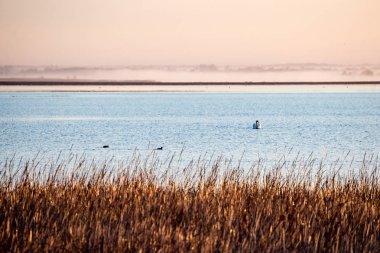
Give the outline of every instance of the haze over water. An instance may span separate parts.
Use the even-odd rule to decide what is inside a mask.
[[[316,82],[321,81],[326,82],[345,81],[349,82],[362,81],[380,81],[380,65],[340,65],[318,64],[288,64],[266,65],[252,65],[220,66],[212,64],[201,64],[199,65],[175,66],[176,65],[162,66],[121,66],[117,67],[107,66],[100,66],[96,67],[86,66],[79,67],[73,66],[0,66],[0,80],[10,80],[14,79],[50,81],[58,80],[71,81],[130,81],[185,82]]]
[[[38,0],[32,1],[0,0],[0,79],[53,80],[99,80],[185,82],[217,82],[376,81],[380,80],[380,0],[321,0],[317,1],[301,0],[202,0],[186,1],[168,0],[158,1],[82,0],[52,1]],[[98,156],[127,157],[136,149],[145,153],[163,145],[163,154],[177,152],[185,146],[187,160],[205,152],[214,152],[236,157],[244,152],[249,158],[260,154],[269,158],[290,148],[307,154],[314,152],[318,157],[328,153],[333,159],[350,150],[355,157],[361,157],[364,152],[379,153],[379,94],[229,94],[225,93],[211,94],[161,94],[143,93],[139,94],[53,93],[2,93],[0,103],[1,161],[14,154],[29,157],[41,150],[53,157],[63,150]],[[262,120],[264,128],[254,132],[250,127],[256,119]],[[101,149],[102,145],[110,145],[110,149]]]

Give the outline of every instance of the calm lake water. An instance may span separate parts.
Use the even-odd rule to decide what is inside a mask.
[[[163,151],[156,151],[163,156],[178,153],[184,148],[183,159],[187,160],[205,154],[223,155],[237,159],[243,155],[243,160],[249,162],[261,157],[268,159],[275,159],[288,152],[294,155],[298,152],[306,156],[312,153],[316,157],[327,156],[330,161],[343,156],[350,151],[350,156],[361,160],[365,152],[378,155],[380,151],[380,93],[340,93],[322,94],[314,93],[300,94],[296,93],[278,94],[198,93],[0,93],[0,162],[15,155],[19,157],[32,158],[40,151],[45,157],[57,157],[60,152],[72,152],[100,159],[114,157],[119,160],[127,159],[136,151],[144,155],[158,147],[163,147]],[[263,128],[259,130],[252,129],[252,124],[257,118],[261,121]],[[104,145],[109,145],[108,149],[101,148]]]

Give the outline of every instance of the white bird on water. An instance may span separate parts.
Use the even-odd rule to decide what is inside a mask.
[[[253,125],[253,129],[260,129],[261,127],[261,125],[259,121],[257,119],[256,121]]]

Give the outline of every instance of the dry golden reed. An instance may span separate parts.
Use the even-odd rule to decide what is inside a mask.
[[[285,252],[380,252],[380,189],[377,158],[367,157],[356,171],[341,173],[339,166],[331,168],[310,158],[298,159],[292,162],[279,161],[274,166],[268,166],[258,160],[249,168],[242,169],[239,164],[234,164],[219,157],[212,162],[199,159],[184,165],[174,159],[162,163],[154,154],[143,160],[138,156],[123,164],[110,161],[100,163],[73,156],[67,160],[40,163],[33,161],[18,164],[12,159],[3,163],[1,168],[0,209],[0,252],[44,251],[55,252],[99,251],[128,252]]]

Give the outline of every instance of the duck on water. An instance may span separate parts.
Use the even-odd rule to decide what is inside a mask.
[[[261,127],[261,125],[259,121],[257,119],[256,121],[253,125],[253,129],[260,129]]]

